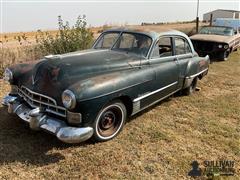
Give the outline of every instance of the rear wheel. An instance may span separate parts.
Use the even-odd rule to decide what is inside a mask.
[[[127,115],[126,107],[125,106],[122,102],[117,100],[118,101],[114,101],[105,106],[99,113],[96,119],[93,124],[93,127],[94,131],[93,138],[94,141],[106,141],[111,139],[118,135],[118,134],[122,129],[125,123]]]
[[[183,90],[183,94],[185,95],[189,95],[193,93],[196,89],[197,85],[198,77],[197,77],[195,78],[194,78],[190,86]]]

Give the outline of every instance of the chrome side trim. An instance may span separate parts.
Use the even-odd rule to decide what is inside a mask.
[[[68,53],[64,55],[61,56],[63,57],[65,57],[72,56],[70,57],[74,56],[78,56],[83,55],[92,54],[96,53],[101,52],[109,51],[109,49],[98,49],[100,50],[90,51],[85,52],[73,53]]]
[[[134,112],[133,111],[131,115],[134,115],[143,110],[157,103],[170,96],[174,94],[180,90],[182,89],[180,88],[175,91],[159,99],[155,101],[149,105],[143,108],[138,110],[138,111]]]
[[[135,101],[137,102],[133,102],[132,114],[136,113],[134,112],[139,112],[141,108],[140,105],[140,101]]]
[[[164,90],[172,86],[177,84],[179,82],[177,81],[175,82],[170,84],[166,86],[154,91],[139,97],[133,100],[133,102],[135,102],[145,98],[159,92]]]
[[[186,78],[193,78],[203,73],[209,69],[207,68],[205,69],[200,72],[195,74],[188,77]]]
[[[177,58],[177,55],[171,55],[173,56],[162,57],[158,56],[160,57],[153,57],[148,60],[159,60],[172,59]]]
[[[205,69],[200,72],[190,76],[185,77],[184,84],[183,85],[183,89],[187,88],[188,87],[192,84],[194,78],[199,75],[207,71],[209,69],[207,68]]]
[[[185,54],[177,55],[173,55],[165,57],[155,57],[148,59],[151,60],[161,60],[159,59],[163,60],[166,59],[170,59],[171,58],[172,59],[177,58],[178,59],[182,57],[187,57],[185,56],[193,57],[193,54],[191,53],[187,53]]]

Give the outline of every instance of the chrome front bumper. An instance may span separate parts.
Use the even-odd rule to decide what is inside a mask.
[[[82,128],[68,126],[65,122],[55,118],[49,116],[43,111],[39,108],[32,109],[24,103],[21,103],[19,99],[17,97],[8,95],[3,98],[2,104],[8,107],[8,113],[13,114],[17,114],[20,118],[28,123],[29,123],[31,129],[36,130],[44,130],[53,134],[60,140],[66,143],[79,143],[85,141],[90,138],[93,134],[93,128],[91,127],[80,127]]]

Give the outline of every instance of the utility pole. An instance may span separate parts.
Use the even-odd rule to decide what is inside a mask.
[[[199,29],[199,0],[197,0],[197,10],[196,23],[196,33],[198,33]]]
[[[211,12],[210,19],[210,26],[212,26],[213,14]]]

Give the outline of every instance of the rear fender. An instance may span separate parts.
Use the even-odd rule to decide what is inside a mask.
[[[196,77],[200,79],[204,77],[208,72],[208,71],[210,60],[208,55],[204,57],[196,57],[190,60],[187,66],[186,75],[184,80],[183,89],[187,88],[188,87],[192,84],[193,81]]]

